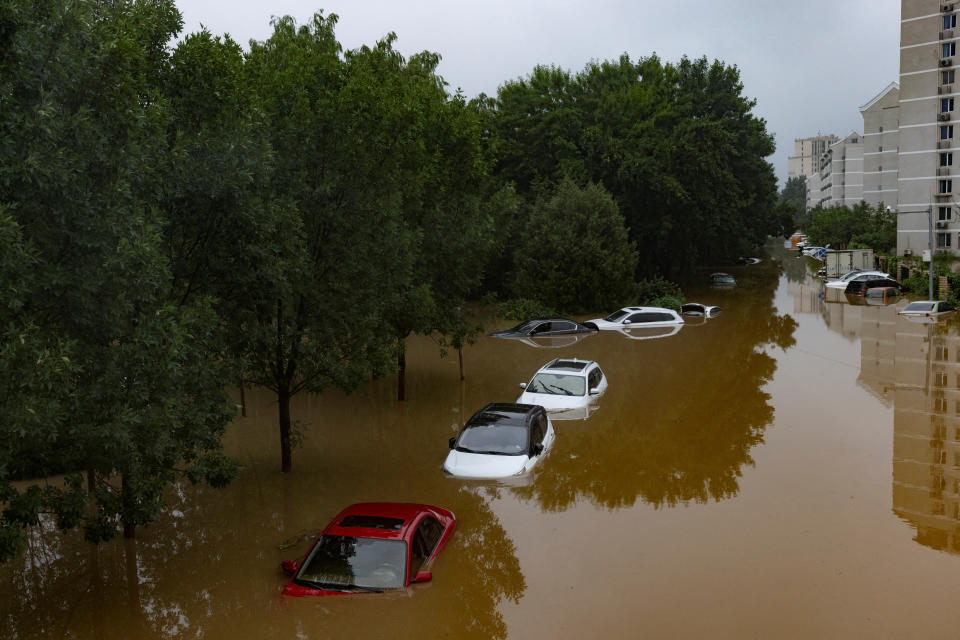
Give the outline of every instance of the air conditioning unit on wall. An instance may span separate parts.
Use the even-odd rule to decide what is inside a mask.
[[[952,65],[952,60],[950,59],[941,59],[940,62],[940,66],[946,67]]]

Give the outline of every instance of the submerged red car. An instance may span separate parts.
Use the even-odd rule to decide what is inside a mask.
[[[284,589],[284,596],[320,596],[364,592],[382,592],[432,580],[430,566],[452,534],[456,524],[456,518],[450,510],[428,505],[403,503],[359,503],[347,507],[325,528],[299,562],[285,561],[282,568],[292,576]]]

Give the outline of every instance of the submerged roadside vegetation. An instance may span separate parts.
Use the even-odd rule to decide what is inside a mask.
[[[336,16],[317,13],[306,25],[276,18],[272,37],[245,49],[228,38],[204,32],[181,36],[182,20],[171,0],[10,0],[0,5],[0,446],[0,560],[17,554],[27,528],[46,512],[64,530],[80,527],[93,542],[153,521],[163,508],[164,487],[185,480],[223,486],[237,471],[223,452],[220,438],[235,412],[224,390],[244,381],[276,393],[283,471],[290,471],[297,433],[289,402],[296,393],[354,388],[372,376],[399,371],[402,397],[405,340],[412,334],[433,334],[444,347],[458,347],[479,331],[464,302],[481,298],[526,301],[559,311],[605,311],[649,295],[678,296],[672,281],[695,268],[748,254],[769,235],[782,235],[792,222],[780,214],[772,166],[773,140],[742,89],[737,68],[704,59],[666,63],[655,57],[589,63],[579,74],[545,65],[501,86],[496,97],[466,98],[437,75],[438,53],[401,56],[391,35],[372,45],[345,52],[335,37]],[[66,473],[58,483],[12,481]]]

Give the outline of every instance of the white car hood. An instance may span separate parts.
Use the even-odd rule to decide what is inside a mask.
[[[579,408],[587,405],[592,401],[592,396],[575,396],[571,395],[536,393],[525,391],[517,398],[516,402],[522,404],[530,404],[543,406],[548,411],[554,411],[573,408]]]
[[[443,466],[444,470],[454,476],[466,478],[502,478],[516,475],[522,472],[529,459],[527,455],[510,455],[480,454],[451,450],[446,459]]]

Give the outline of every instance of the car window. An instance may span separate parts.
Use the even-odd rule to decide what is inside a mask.
[[[423,531],[419,526],[413,536],[411,542],[411,559],[409,576],[412,581],[416,573],[423,565],[426,560],[429,556],[430,550]]]
[[[540,334],[552,331],[551,330],[551,322],[542,322],[531,332],[535,334]]]
[[[621,309],[609,315],[604,320],[610,322],[615,322],[627,315],[628,311]]]
[[[602,378],[602,374],[599,368],[594,368],[589,374],[589,379],[588,388],[593,389],[598,387]]]
[[[673,320],[673,318],[670,314],[659,312],[648,312],[644,313],[633,314],[629,319],[631,323],[635,324],[640,323],[660,322]]]
[[[544,372],[536,374],[527,387],[527,391],[533,393],[539,393],[559,395],[568,395],[581,396],[585,394],[585,378],[581,375],[573,375],[549,373]]]
[[[553,325],[553,331],[571,331],[575,330],[575,325],[571,322],[554,322]]]
[[[518,424],[468,424],[456,440],[456,449],[463,452],[505,455],[521,455],[528,449],[528,434],[525,426]]]
[[[427,516],[422,522],[420,526],[424,529],[424,538],[428,545],[429,550],[431,554],[434,552],[436,545],[439,541],[444,529],[443,525],[435,518],[431,516]]]
[[[531,432],[531,444],[539,444],[543,442],[546,434],[546,418],[543,414],[534,417]]]

